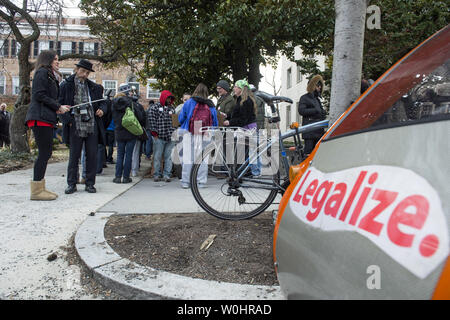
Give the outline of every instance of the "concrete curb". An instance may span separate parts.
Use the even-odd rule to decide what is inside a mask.
[[[191,278],[182,276],[140,265],[121,257],[108,245],[104,236],[104,228],[110,216],[114,214],[113,212],[103,212],[87,218],[77,231],[75,238],[75,247],[82,260],[93,273],[94,278],[104,285],[115,290],[125,297],[131,299],[171,299],[194,300],[280,300],[285,299],[279,286],[268,286],[246,285]]]

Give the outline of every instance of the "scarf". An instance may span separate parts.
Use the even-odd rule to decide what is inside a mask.
[[[74,115],[75,122],[77,135],[82,138],[87,137],[94,132],[95,122],[93,108],[91,104],[88,104],[80,107],[75,108]],[[75,105],[88,102],[90,101],[86,82],[82,82],[75,76],[75,90],[74,103]],[[90,119],[87,122],[86,119]]]

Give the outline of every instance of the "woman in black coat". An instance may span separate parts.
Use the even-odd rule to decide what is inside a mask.
[[[31,102],[25,119],[26,125],[32,129],[38,149],[38,157],[34,163],[33,179],[30,184],[31,192],[30,200],[53,200],[57,198],[56,194],[45,189],[45,182],[44,178],[48,161],[52,155],[53,131],[57,123],[57,114],[62,114],[68,111],[70,106],[58,103],[59,86],[58,75],[59,64],[56,52],[52,50],[40,52],[36,62],[36,70],[33,78]]]
[[[298,111],[302,118],[302,126],[323,120],[326,118],[326,112],[323,108],[320,99],[324,84],[323,78],[320,75],[316,75],[308,82],[307,93],[300,97]],[[303,133],[302,136],[305,142],[305,149],[304,151],[307,155],[311,153],[317,143],[324,134],[324,129],[318,129],[307,133]]]

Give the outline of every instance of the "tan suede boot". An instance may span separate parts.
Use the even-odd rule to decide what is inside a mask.
[[[42,181],[31,181],[30,184],[31,193],[30,200],[39,200],[46,201],[55,200],[56,196],[44,190],[44,182]]]
[[[53,195],[56,196],[57,199],[58,196],[59,195],[46,189],[45,183],[45,179],[40,180],[44,183],[44,190],[48,193]]]

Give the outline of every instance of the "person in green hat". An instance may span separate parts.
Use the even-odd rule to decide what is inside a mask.
[[[249,83],[243,79],[236,82],[233,90],[236,98],[236,103],[231,116],[231,119],[224,122],[225,126],[241,127],[247,129],[252,129],[257,127],[256,122],[256,102],[250,93]]]
[[[236,104],[233,110],[232,115],[230,120],[224,122],[224,125],[234,127],[240,127],[249,130],[253,129],[257,130],[256,116],[257,112],[257,105],[255,99],[251,93],[249,85],[246,80],[243,79],[236,82],[233,90],[236,98]],[[250,164],[251,170],[246,173],[246,176],[260,176],[260,171],[257,163]],[[245,158],[248,159],[249,155],[249,150],[246,146],[245,154]]]

